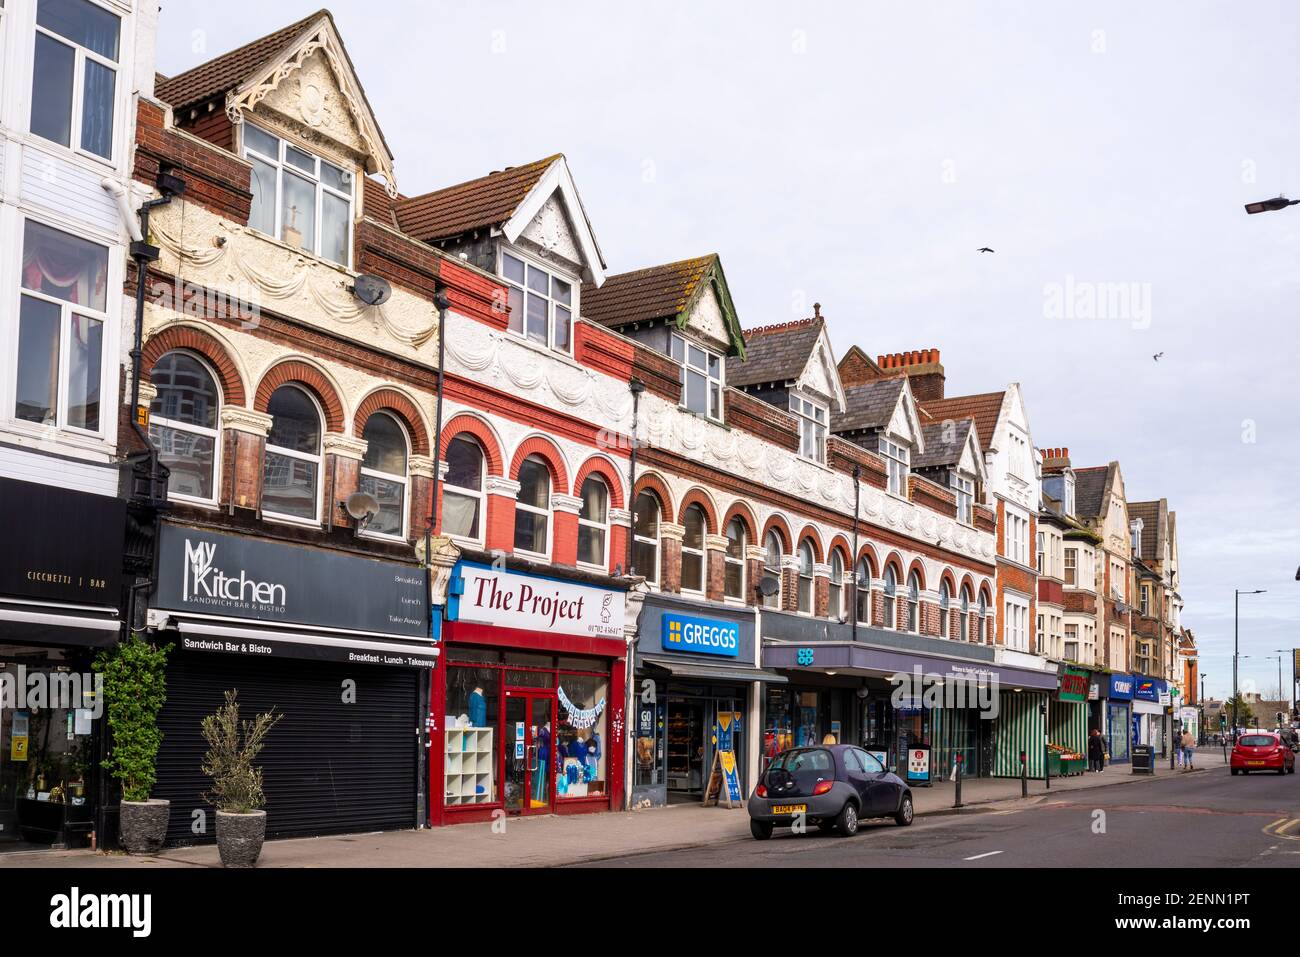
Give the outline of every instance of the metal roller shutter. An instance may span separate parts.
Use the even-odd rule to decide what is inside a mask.
[[[264,772],[268,838],[409,828],[417,826],[418,670],[283,659],[249,660],[231,655],[173,651],[168,669],[167,701],[159,720],[164,736],[158,762],[158,779],[152,795],[171,801],[168,842],[175,845],[215,841],[215,816],[200,796],[211,783],[199,770],[207,747],[200,730],[201,719],[221,706],[225,689],[238,689],[242,716],[250,717],[274,707],[285,715],[272,731],[259,760]],[[194,834],[191,828],[195,808],[206,810],[207,834]],[[344,704],[344,680],[355,681],[355,703]]]

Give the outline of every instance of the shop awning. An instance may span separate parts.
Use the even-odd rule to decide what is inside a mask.
[[[94,606],[65,605],[57,603],[43,603],[13,600],[0,601],[0,641],[17,644],[32,643],[92,647],[108,647],[116,643],[121,632],[121,622],[117,616],[116,609]]]
[[[230,653],[250,657],[287,657],[404,667],[433,668],[440,650],[431,642],[425,642],[303,629],[255,628],[219,620],[201,620],[177,616],[171,620],[181,634],[180,646],[186,650]]]
[[[768,668],[876,676],[911,673],[918,668],[926,675],[933,674],[948,680],[963,679],[982,683],[995,679],[1007,690],[1056,690],[1058,679],[1054,672],[1043,672],[991,663],[973,663],[960,659],[950,659],[932,655],[921,655],[849,642],[817,642],[804,645],[777,643],[766,643],[762,650],[762,664]]]
[[[638,655],[637,663],[642,666],[649,666],[665,670],[677,677],[744,682],[755,681],[774,683],[788,683],[788,678],[774,672],[749,666],[707,662],[684,661],[680,659],[648,655]]]

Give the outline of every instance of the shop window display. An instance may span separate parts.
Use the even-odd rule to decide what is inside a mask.
[[[447,805],[488,804],[497,802],[495,733],[499,719],[499,670],[494,668],[452,666],[447,669],[447,700],[444,798]]]
[[[820,743],[821,739],[818,734],[819,693],[815,691],[794,691],[790,689],[769,688],[766,704],[763,756],[769,760],[782,751],[792,747],[801,747]]]
[[[562,674],[559,678],[556,694],[557,702],[555,775],[556,797],[560,800],[605,796],[607,789],[606,727],[608,698],[608,679],[599,676]]]

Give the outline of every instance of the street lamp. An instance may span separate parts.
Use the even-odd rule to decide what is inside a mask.
[[[1233,671],[1232,728],[1231,733],[1235,743],[1238,712],[1238,672],[1239,646],[1239,597],[1243,594],[1251,595],[1265,593],[1267,590],[1260,589],[1245,591],[1234,589],[1234,648]]]
[[[1257,202],[1245,204],[1245,209],[1248,214],[1255,214],[1268,211],[1276,211],[1300,203],[1300,200],[1289,200],[1280,195],[1277,197]]]
[[[1279,693],[1281,693],[1281,655],[1293,655],[1292,649],[1273,649],[1279,655]],[[1293,663],[1293,680],[1291,692],[1283,697],[1288,703],[1291,709],[1294,709],[1294,693],[1295,687],[1294,660]]]

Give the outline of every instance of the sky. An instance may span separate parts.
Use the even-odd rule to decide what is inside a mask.
[[[1300,91],[1294,64],[1300,9],[1294,3],[1100,2],[734,3],[435,2],[335,0],[331,10],[394,156],[399,189],[409,196],[564,152],[611,273],[718,252],[744,327],[805,317],[819,301],[838,356],[857,343],[869,354],[940,348],[950,396],[1022,385],[1035,445],[1068,448],[1076,468],[1119,461],[1131,501],[1166,498],[1177,515],[1185,625],[1195,632],[1209,696],[1231,689],[1235,589],[1268,591],[1241,598],[1241,681],[1272,697],[1278,686],[1276,651],[1300,646],[1300,509],[1290,493],[1300,469],[1296,297],[1300,290],[1300,207],[1247,217],[1243,204],[1283,193],[1300,197]],[[313,12],[313,3],[166,0],[160,15],[158,70],[174,74]],[[1291,688],[1288,649],[1281,683]]]

